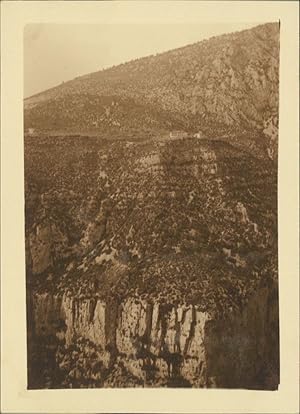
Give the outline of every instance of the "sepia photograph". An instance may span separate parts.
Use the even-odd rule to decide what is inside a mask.
[[[108,388],[203,388],[277,390],[280,383],[279,336],[277,177],[278,173],[279,111],[280,20],[262,23],[147,24],[27,24],[24,29],[24,171],[27,339],[27,389]]]
[[[292,1],[125,1],[32,1],[2,0],[1,6],[1,307],[1,392],[0,411],[4,413],[87,414],[101,413],[206,414],[295,414],[299,412],[299,55],[299,3]]]

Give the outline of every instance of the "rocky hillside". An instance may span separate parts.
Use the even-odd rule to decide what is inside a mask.
[[[198,43],[157,55],[139,59],[105,70],[80,77],[25,100],[25,128],[35,128],[39,130],[78,131],[92,130],[108,134],[113,132],[122,136],[136,130],[140,133],[167,131],[180,128],[189,131],[202,131],[209,137],[226,137],[232,140],[238,136],[241,142],[250,147],[257,147],[272,157],[276,156],[278,118],[279,48],[279,26],[276,22],[259,26],[252,29],[216,37]]]
[[[278,24],[268,24],[250,30],[222,36],[153,57],[145,58],[68,82],[25,101],[25,126],[36,129],[33,134],[25,134],[25,200],[28,351],[28,388],[130,387],[207,387],[265,389],[277,389],[279,381],[279,352],[277,246],[277,166],[276,159],[278,116]],[[169,130],[180,129],[188,132],[187,137],[169,138]],[[192,132],[203,131],[200,137],[192,137]]]
[[[145,381],[144,386],[167,384],[173,374],[160,373],[148,382],[136,364],[144,364],[146,356],[138,357],[143,339],[148,338],[146,348],[154,358],[162,358],[160,363],[169,365],[160,354],[162,348],[188,366],[174,374],[179,382],[185,380],[196,386],[229,386],[235,383],[210,379],[211,373],[200,374],[200,362],[207,363],[204,343],[211,336],[205,336],[206,321],[215,324],[242,318],[242,333],[247,336],[248,318],[255,317],[246,308],[255,302],[253,313],[276,306],[277,267],[276,170],[271,160],[261,164],[261,160],[222,141],[191,139],[180,140],[152,139],[137,141],[111,141],[94,138],[36,138],[26,138],[26,183],[31,188],[26,191],[27,274],[32,303],[30,311],[32,328],[39,337],[55,335],[57,323],[62,320],[67,330],[63,335],[69,346],[77,344],[78,337],[89,341],[104,352],[108,345],[115,351],[102,354],[101,358],[109,358],[105,370],[100,367],[98,386],[104,386],[113,366],[119,368],[124,363],[136,382]],[[268,360],[276,357],[276,311],[273,317],[262,314],[259,324],[273,326],[274,332],[263,330],[256,333],[264,343],[261,348],[252,343],[256,325],[254,320],[245,355],[250,351],[260,362],[252,368],[243,383],[245,387],[273,387],[277,364]],[[172,312],[191,316],[172,322]],[[199,311],[199,335],[193,331]],[[158,333],[150,334],[155,317]],[[260,369],[264,372],[262,380],[256,378]],[[111,378],[113,384],[123,386],[121,382]],[[69,348],[63,347],[63,358],[70,358],[64,354]],[[184,345],[187,338],[195,345]],[[68,376],[66,383],[75,384]],[[89,356],[81,356],[88,364]],[[236,377],[242,376],[237,367]],[[153,316],[155,308],[160,316]],[[265,357],[256,357],[261,351]]]

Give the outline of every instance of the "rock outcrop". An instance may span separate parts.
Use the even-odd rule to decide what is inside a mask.
[[[32,264],[32,273],[39,274],[52,267],[53,263],[63,260],[65,254],[69,243],[67,236],[53,223],[44,221],[44,222],[37,224],[32,230],[29,237],[30,248]]]
[[[88,340],[98,351],[98,359],[106,369],[113,366],[124,366],[131,375],[143,381],[145,387],[164,385],[174,378],[183,384],[194,387],[207,387],[273,389],[277,387],[279,372],[274,368],[278,352],[277,338],[278,332],[276,287],[270,286],[259,289],[240,312],[230,312],[221,319],[192,305],[163,305],[158,302],[150,303],[140,298],[128,298],[122,303],[106,303],[101,300],[87,299],[80,300],[66,296],[59,297],[48,294],[38,294],[34,295],[33,314],[35,330],[34,334],[38,337],[56,336],[58,340],[57,345],[63,344],[67,352],[78,339]],[[100,376],[104,382],[107,374],[102,370]],[[120,386],[116,380],[114,386]],[[152,368],[152,375],[148,375]]]

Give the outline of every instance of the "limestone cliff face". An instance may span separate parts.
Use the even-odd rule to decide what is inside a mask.
[[[225,318],[219,319],[213,315],[199,310],[196,305],[164,305],[157,302],[151,303],[136,297],[127,298],[120,304],[91,299],[78,300],[64,295],[60,297],[47,294],[35,294],[33,310],[36,337],[53,335],[64,342],[66,350],[81,338],[90,341],[98,350],[98,358],[105,368],[121,365],[133,376],[143,381],[145,386],[159,385],[171,378],[178,376],[194,387],[257,388],[273,389],[278,381],[278,372],[272,370],[279,351],[276,347],[278,331],[276,324],[276,294],[273,287],[264,287],[255,294],[241,311],[229,313]],[[150,381],[148,375],[150,368],[156,372]]]

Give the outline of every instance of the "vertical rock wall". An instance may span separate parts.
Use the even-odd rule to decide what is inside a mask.
[[[178,375],[195,387],[260,388],[275,389],[278,384],[278,349],[275,345],[278,341],[278,327],[276,323],[278,312],[277,290],[273,287],[264,287],[252,297],[240,313],[230,314],[223,320],[212,319],[208,313],[199,311],[195,305],[163,305],[156,302],[150,303],[139,298],[129,298],[120,304],[103,302],[99,300],[85,299],[80,300],[66,296],[60,297],[47,294],[35,294],[34,299],[34,323],[36,336],[57,334],[58,320],[63,320],[65,325],[65,345],[69,346],[81,337],[89,340],[101,349],[108,368],[110,361],[121,362],[131,374],[145,381],[146,377],[145,366],[155,368],[156,377],[164,380]]]

